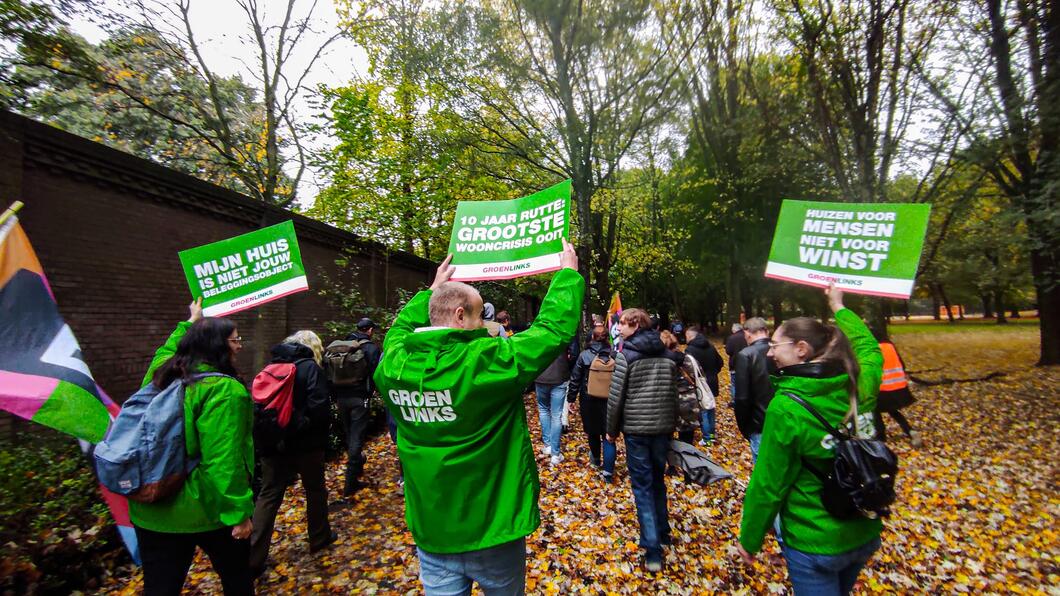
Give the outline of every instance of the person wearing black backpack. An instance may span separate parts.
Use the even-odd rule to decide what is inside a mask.
[[[613,481],[616,457],[616,444],[606,439],[606,419],[610,380],[614,366],[611,346],[604,325],[596,325],[593,330],[589,347],[580,353],[573,366],[567,391],[567,403],[572,404],[580,397],[580,413],[589,445],[592,466],[602,469],[603,480],[609,483]],[[590,376],[594,382],[593,396],[589,390]]]
[[[349,384],[332,383],[332,395],[335,397],[346,433],[347,459],[344,487],[342,497],[349,498],[366,485],[360,479],[367,461],[363,453],[364,438],[369,424],[369,402],[373,389],[372,377],[381,359],[381,350],[371,339],[377,325],[370,319],[366,317],[359,320],[357,324],[357,331],[348,335],[345,341],[358,343],[363,355],[363,369],[356,373],[356,382]],[[329,358],[329,367],[334,365]]]
[[[882,352],[869,330],[857,315],[843,306],[842,292],[834,286],[825,291],[836,320],[835,327],[804,316],[787,321],[774,332],[767,355],[779,369],[772,379],[776,392],[767,409],[758,459],[746,490],[739,542],[740,555],[750,565],[778,514],[784,540],[782,548],[795,595],[849,594],[865,564],[879,547],[882,522],[874,512],[838,517],[824,503],[829,494],[822,479],[836,458],[837,444],[834,428],[846,428],[849,421],[859,436],[873,436],[872,416],[882,377]],[[817,415],[830,425],[827,430]]]
[[[324,455],[330,418],[328,383],[321,365],[323,350],[319,337],[313,331],[298,331],[271,349],[272,361],[255,379],[253,395],[255,402],[255,448],[261,459],[263,476],[262,487],[255,506],[251,540],[250,565],[255,578],[264,572],[276,516],[287,488],[299,476],[305,493],[306,512],[310,554],[331,545],[338,538],[329,525]],[[277,418],[262,405],[270,396],[259,395],[263,386],[289,392],[289,418],[281,428],[275,428]],[[283,374],[276,384],[261,383],[262,378],[270,379]]]

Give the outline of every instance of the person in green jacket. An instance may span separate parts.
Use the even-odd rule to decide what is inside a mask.
[[[784,539],[782,549],[796,595],[849,594],[865,564],[880,545],[881,520],[864,517],[842,520],[831,516],[821,503],[822,482],[804,466],[811,465],[826,471],[834,458],[834,439],[806,409],[784,394],[791,393],[805,400],[833,426],[840,426],[854,417],[856,399],[856,427],[860,436],[873,436],[872,416],[882,376],[882,354],[870,331],[856,314],[844,307],[842,291],[831,286],[825,291],[835,316],[835,327],[805,316],[789,320],[775,330],[767,356],[775,361],[779,373],[771,378],[777,394],[768,406],[759,454],[745,496],[738,550],[745,561],[751,565],[778,513]]]
[[[142,556],[145,594],[149,596],[179,594],[193,559],[196,546],[201,547],[219,575],[226,595],[252,594],[254,590],[249,563],[249,544],[254,506],[251,486],[254,458],[252,439],[253,412],[251,400],[233,365],[233,359],[243,346],[234,322],[223,318],[202,318],[201,299],[189,305],[190,319],[180,323],[154,357],[142,383],[162,387],[200,372],[220,372],[227,376],[205,377],[187,384],[184,403],[185,439],[188,457],[201,458],[176,495],[154,503],[129,502],[130,514]]]
[[[477,291],[465,284],[448,281],[454,272],[450,257],[443,261],[429,290],[418,292],[402,310],[386,336],[382,360],[373,377],[398,427],[397,445],[405,476],[406,521],[417,545],[421,579],[427,594],[470,593],[474,581],[488,594],[522,594],[525,586],[526,551],[525,538],[539,526],[539,478],[526,419],[523,391],[567,346],[577,330],[585,286],[573,248],[565,241],[560,265],[532,327],[507,339],[490,336],[482,321],[483,300]]]

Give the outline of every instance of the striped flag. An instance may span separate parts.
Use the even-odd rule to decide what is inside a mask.
[[[98,386],[82,356],[78,342],[60,314],[43,269],[16,217],[12,214],[0,227],[0,409],[71,435],[82,441],[82,447],[98,442],[103,438],[113,417],[118,414],[120,407]],[[133,559],[138,559],[135,537],[129,518],[127,500],[111,493],[100,486]]]

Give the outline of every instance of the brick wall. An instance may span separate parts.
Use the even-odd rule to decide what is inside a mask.
[[[350,277],[333,263],[347,248],[355,249],[362,292],[372,304],[393,306],[395,288],[417,289],[428,283],[435,265],[412,255],[385,251],[381,245],[281,209],[263,205],[248,198],[107,147],[9,113],[0,113],[0,201],[5,206],[17,198],[26,203],[19,217],[43,265],[61,311],[80,342],[86,360],[100,385],[116,399],[122,400],[137,388],[152,354],[178,321],[185,319],[190,295],[177,255],[180,250],[202,245],[289,219],[294,220],[310,290],[233,316],[247,344],[238,364],[241,372],[249,378],[269,347],[294,330],[309,328],[324,336],[323,322],[340,316],[314,290],[320,288],[319,270],[323,267],[331,278]]]

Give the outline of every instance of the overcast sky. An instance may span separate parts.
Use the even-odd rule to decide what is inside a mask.
[[[199,42],[206,62],[215,73],[222,76],[241,75],[244,81],[257,86],[255,75],[245,65],[256,65],[255,46],[246,42],[249,33],[248,18],[235,0],[190,0],[192,27]],[[340,38],[332,43],[326,52],[315,64],[304,85],[312,90],[323,84],[334,86],[344,84],[366,71],[367,61],[365,53],[348,39]],[[338,29],[338,17],[331,0],[318,0],[313,15],[313,28],[317,34],[306,33],[299,45],[300,49],[289,60],[290,73],[301,73],[319,46]],[[74,15],[69,20],[74,31],[97,43],[105,37],[105,31],[85,15]],[[307,170],[299,187],[299,203],[306,206],[311,204],[323,179]],[[259,0],[259,5],[264,11],[267,23],[279,24],[287,5],[287,0]],[[299,120],[304,123],[314,117],[317,110],[309,105],[313,94],[302,91],[296,105]],[[296,0],[294,15],[304,17],[312,5],[314,0]],[[120,0],[104,0],[99,3],[113,11],[126,10],[126,4]],[[322,148],[327,139],[308,139],[310,150]]]

